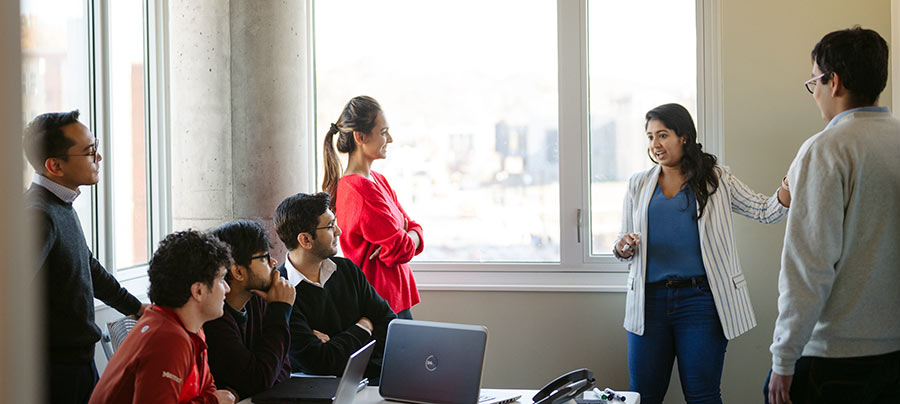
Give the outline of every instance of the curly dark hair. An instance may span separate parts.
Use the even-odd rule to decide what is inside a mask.
[[[189,229],[170,234],[160,243],[149,264],[148,272],[150,283],[148,295],[153,304],[170,308],[181,308],[191,297],[191,286],[197,282],[201,282],[211,288],[221,267],[230,268],[233,263],[229,247],[215,236],[194,230]]]
[[[289,250],[294,250],[300,245],[296,237],[302,233],[309,233],[312,239],[316,238],[316,229],[320,215],[325,213],[329,206],[330,198],[329,194],[324,192],[313,194],[298,193],[283,200],[276,209],[274,220],[276,231],[281,240]]]
[[[697,218],[702,216],[709,197],[717,191],[719,184],[718,177],[714,171],[717,161],[716,155],[702,151],[702,144],[697,142],[697,132],[689,112],[683,106],[673,103],[658,106],[646,113],[645,130],[651,120],[657,120],[661,122],[669,129],[675,132],[678,137],[684,139],[681,169],[686,181],[694,195],[697,201],[699,209]],[[650,154],[651,161],[657,163]]]
[[[64,135],[62,128],[70,124],[77,123],[80,113],[78,109],[68,112],[45,113],[37,116],[27,125],[24,131],[23,145],[27,159],[34,170],[41,173],[45,172],[44,165],[47,158],[56,156],[63,160],[67,160],[66,152],[75,143]]]
[[[235,264],[247,267],[250,265],[251,258],[255,253],[267,251],[271,246],[264,227],[258,222],[253,220],[237,220],[225,223],[211,230],[210,233],[225,243],[229,245],[231,252],[231,256]],[[232,279],[231,270],[226,273],[225,279],[230,283]]]
[[[811,59],[817,64],[824,75],[821,79],[822,83],[828,83],[831,79],[831,74],[836,73],[850,94],[855,106],[866,106],[875,104],[886,85],[888,73],[888,61],[889,53],[887,43],[876,31],[862,28],[858,25],[851,28],[832,32],[826,35],[816,44],[811,52]]]

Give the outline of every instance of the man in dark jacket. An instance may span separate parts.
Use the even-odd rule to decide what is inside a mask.
[[[329,208],[329,197],[327,193],[312,194],[298,194],[288,197],[277,207],[274,220],[278,235],[289,251],[284,264],[277,268],[297,290],[290,326],[292,339],[290,353],[293,370],[311,374],[341,376],[349,356],[373,339],[378,341],[365,373],[371,384],[378,384],[388,323],[396,317],[388,304],[369,283],[360,269],[351,260],[336,257],[338,237],[341,233]]]
[[[94,301],[95,297],[124,314],[142,314],[147,305],[143,305],[117,282],[93,256],[86,242],[79,219],[72,203],[80,195],[79,186],[94,185],[99,181],[99,164],[102,159],[97,147],[97,141],[86,126],[78,121],[79,111],[62,113],[49,113],[38,116],[26,127],[24,141],[26,155],[35,172],[33,183],[25,194],[27,211],[38,236],[35,280],[42,283],[45,298],[44,311],[47,388],[50,403],[87,403],[99,376],[94,361],[95,344],[102,335],[94,320]]]
[[[234,263],[225,277],[231,288],[225,298],[224,315],[204,325],[209,354],[209,365],[218,387],[231,389],[242,399],[263,391],[290,377],[291,369],[288,351],[290,344],[290,334],[288,324],[296,291],[275,269],[276,262],[269,254],[270,244],[262,225],[248,219],[225,223],[210,232],[231,247],[231,256]]]

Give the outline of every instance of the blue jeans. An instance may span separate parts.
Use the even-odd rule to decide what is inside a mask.
[[[674,359],[678,357],[678,369],[686,403],[721,403],[720,382],[727,345],[708,283],[704,280],[691,286],[679,288],[670,288],[648,284],[646,288],[645,319],[644,335],[640,336],[629,332],[627,336],[628,342],[628,363],[631,382],[630,390],[640,392],[642,404],[661,403],[668,388]]]

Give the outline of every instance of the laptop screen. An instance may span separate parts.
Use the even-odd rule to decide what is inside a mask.
[[[253,403],[258,404],[307,403],[330,403],[347,404],[352,402],[358,390],[365,370],[374,349],[375,341],[373,340],[352,354],[348,360],[342,378],[302,377],[294,377],[277,384],[268,390],[253,396]]]

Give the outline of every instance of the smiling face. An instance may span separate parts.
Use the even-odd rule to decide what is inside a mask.
[[[376,119],[374,127],[369,133],[362,136],[358,144],[361,154],[367,159],[372,161],[386,158],[387,154],[387,145],[392,142],[392,138],[389,132],[389,127],[383,113],[379,113]]]
[[[676,167],[681,165],[682,159],[684,152],[684,139],[680,137],[672,130],[668,128],[659,120],[653,119],[648,121],[646,134],[648,139],[648,148],[651,156],[661,165],[668,167]]]
[[[74,122],[61,128],[67,139],[73,143],[66,152],[67,158],[55,158],[59,165],[62,174],[59,178],[61,184],[71,189],[76,189],[82,185],[95,185],[99,180],[99,168],[102,157],[97,150],[96,162],[90,153],[96,152],[97,141],[86,126],[78,122]]]

